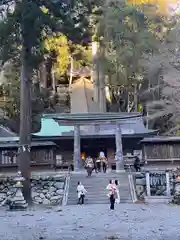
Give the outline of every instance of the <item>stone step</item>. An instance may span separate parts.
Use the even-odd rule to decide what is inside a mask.
[[[95,190],[87,189],[86,187],[87,193],[88,194],[96,194],[100,195],[105,194],[107,195],[107,191],[105,190],[101,190],[97,191],[99,190]],[[78,192],[73,190],[75,189],[70,190],[72,189],[69,189],[69,194],[68,195],[70,196],[76,193]],[[127,191],[122,191],[122,189],[120,189],[120,193],[127,194],[129,194],[129,190]]]
[[[107,192],[106,187],[108,184],[110,179],[116,179],[119,181],[120,185],[119,189],[120,193],[121,203],[128,203],[132,202],[129,185],[128,174],[126,173],[119,174],[109,173],[104,174],[104,173],[93,174],[92,177],[88,178],[85,173],[81,174],[72,174],[70,180],[70,182],[67,205],[72,205],[77,204],[77,194],[76,190],[77,186],[77,182],[80,181],[82,182],[87,191],[87,194],[85,199],[85,203],[90,204],[109,204],[109,200],[107,196]]]
[[[87,204],[109,204],[109,201],[101,201],[97,200],[93,201],[89,201],[86,199],[84,203]],[[121,200],[120,204],[128,203],[132,203],[132,201],[130,200]],[[68,201],[68,205],[77,205],[77,201],[71,202],[72,201]]]

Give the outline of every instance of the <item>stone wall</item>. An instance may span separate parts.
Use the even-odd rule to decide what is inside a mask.
[[[158,172],[151,171],[153,172],[149,172],[150,177],[149,182],[150,180],[150,194],[152,197],[156,197],[160,196],[163,197],[167,196],[166,177],[166,172],[164,171],[160,172],[156,171]],[[147,195],[146,182],[146,173],[144,172],[140,172],[142,173],[136,173],[136,175],[134,177],[135,184],[137,197],[139,200],[143,200],[146,195]],[[172,174],[173,173],[169,172],[170,182],[170,194],[174,193],[173,192],[172,175]]]
[[[31,177],[32,195],[33,202],[37,204],[48,204],[55,205],[62,204],[63,197],[64,195],[65,183],[66,177],[61,175],[45,176],[40,176],[36,175]],[[16,190],[13,186],[14,186],[15,182],[13,181],[13,177],[1,177],[0,180],[0,204],[1,206],[6,199],[10,199],[13,197]]]

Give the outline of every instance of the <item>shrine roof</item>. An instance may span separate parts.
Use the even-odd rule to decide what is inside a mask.
[[[32,141],[31,144],[32,149],[34,147],[42,147],[55,146],[57,145],[53,142],[49,141]],[[1,142],[0,140],[0,147],[1,149],[12,148],[18,148],[20,146],[18,141],[5,142]]]
[[[16,137],[17,135],[17,134],[13,132],[8,128],[1,125],[0,126],[0,138],[3,137],[8,137],[6,138],[11,137],[9,138],[13,137]]]
[[[173,142],[180,142],[180,136],[156,136],[152,137],[144,138],[141,142],[142,144],[149,143],[149,144],[158,143]]]
[[[39,137],[62,137],[60,138],[66,137],[73,138],[74,134],[74,126],[71,124],[68,125],[59,123],[52,118],[49,118],[49,113],[47,118],[46,116],[48,115],[42,115],[45,116],[41,118],[41,127],[40,132],[32,134],[34,135],[32,136]],[[117,121],[119,122],[121,127],[122,135],[129,135],[127,136],[138,135],[143,134],[144,136],[147,134],[152,134],[156,131],[148,129],[144,126],[143,120],[141,115],[137,116],[139,117],[133,118],[131,118],[121,119]],[[114,136],[116,129],[116,124],[110,123],[112,124],[107,124],[105,121],[104,123],[98,124],[95,126],[97,124],[87,125],[82,123],[80,127],[80,134],[82,137],[86,137],[86,138],[94,136],[98,137],[109,136]]]
[[[112,112],[108,112],[104,113],[77,113],[69,114],[65,113],[57,114],[46,114],[42,116],[46,118],[51,118],[60,122],[60,121],[68,124],[69,123],[81,124],[84,123],[103,122],[110,121],[110,122],[122,119],[134,118],[138,117],[142,115],[141,113],[134,113],[118,112],[120,113]]]

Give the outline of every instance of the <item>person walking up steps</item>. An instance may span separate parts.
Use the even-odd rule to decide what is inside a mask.
[[[80,205],[84,204],[84,201],[85,195],[87,192],[82,183],[80,182],[78,182],[77,188],[78,200],[78,204],[80,204]]]
[[[101,172],[101,161],[99,157],[96,159],[97,172]]]
[[[116,197],[117,189],[115,183],[111,180],[110,179],[109,183],[106,188],[108,191],[108,195],[110,202],[110,209],[113,210],[114,210],[115,201]]]
[[[103,172],[106,173],[107,169],[107,164],[108,166],[107,159],[106,157],[103,157],[102,160]]]

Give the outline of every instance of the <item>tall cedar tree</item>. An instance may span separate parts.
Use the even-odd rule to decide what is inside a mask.
[[[31,154],[30,150],[31,142],[31,123],[32,117],[31,100],[32,78],[34,69],[37,68],[43,53],[43,43],[44,37],[55,32],[63,32],[67,37],[73,41],[80,41],[82,36],[86,35],[86,12],[79,12],[80,1],[71,1],[61,0],[57,1],[49,0],[17,0],[13,1],[9,0],[0,0],[0,11],[1,15],[0,30],[0,56],[2,64],[7,61],[18,57],[18,53],[20,52],[19,56],[21,61],[20,94],[20,136],[19,159],[19,168],[22,174],[25,179],[24,183],[23,192],[24,196],[28,203],[32,202],[31,196],[30,175],[30,168]]]

